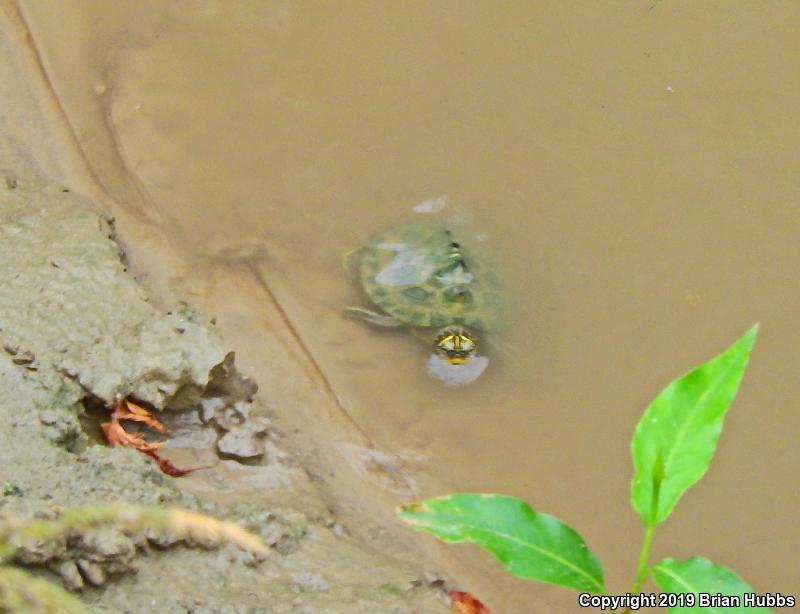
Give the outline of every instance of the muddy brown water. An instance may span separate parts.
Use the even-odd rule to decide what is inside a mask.
[[[632,581],[642,531],[628,501],[631,467],[628,444],[640,412],[667,381],[721,350],[757,321],[762,323],[757,348],[708,475],[688,493],[655,538],[654,557],[702,554],[737,571],[760,591],[796,592],[800,461],[797,363],[799,330],[800,109],[800,5],[791,1],[753,3],[657,1],[631,2],[371,2],[61,1],[30,0],[21,6],[59,100],[99,181],[119,202],[150,203],[140,214],[168,231],[179,257],[192,262],[197,277],[220,261],[256,267],[347,412],[378,448],[405,456],[405,474],[388,495],[397,502],[453,491],[491,491],[515,495],[575,526],[603,561],[611,593],[624,593]],[[341,255],[387,224],[419,215],[411,207],[442,194],[448,201],[440,215],[457,218],[464,235],[484,234],[507,284],[508,327],[485,375],[469,388],[448,389],[424,374],[426,348],[409,335],[373,330],[341,316],[342,305],[367,303],[340,266]],[[577,611],[573,594],[505,577],[491,558],[462,546],[437,549],[465,584],[498,612]]]

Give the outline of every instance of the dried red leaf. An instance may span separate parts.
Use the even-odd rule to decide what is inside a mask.
[[[147,442],[141,434],[127,432],[118,420],[112,416],[111,421],[101,424],[101,428],[103,431],[109,444],[113,447],[120,446],[134,448],[143,452],[153,452],[163,446],[163,442]]]
[[[460,591],[452,590],[449,594],[451,601],[453,613],[462,614],[491,614],[490,610],[485,606],[476,598],[469,593]]]
[[[166,428],[145,408],[126,399],[123,403],[123,414],[119,416],[119,419],[125,419],[143,423],[157,431],[163,433],[168,432]]]
[[[114,447],[120,446],[133,448],[149,456],[155,460],[162,472],[170,476],[179,477],[206,467],[200,467],[188,469],[180,469],[167,459],[159,456],[157,451],[164,446],[164,442],[148,442],[143,435],[126,431],[122,425],[121,420],[129,420],[141,423],[160,432],[164,433],[168,430],[145,408],[127,399],[123,399],[115,404],[109,421],[101,424],[101,428],[109,444]]]

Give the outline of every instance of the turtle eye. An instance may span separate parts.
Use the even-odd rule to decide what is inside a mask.
[[[474,340],[468,336],[460,333],[459,338],[459,344],[461,351],[469,353],[473,352],[476,348]]]
[[[456,345],[457,341],[455,336],[451,334],[445,334],[438,339],[436,344],[438,348],[446,352],[450,352],[456,350]]]

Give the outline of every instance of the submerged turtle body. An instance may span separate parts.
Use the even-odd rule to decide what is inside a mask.
[[[473,330],[492,331],[498,327],[498,294],[497,283],[493,272],[480,265],[445,226],[438,223],[410,222],[391,227],[373,236],[364,247],[354,253],[353,270],[370,299],[384,312],[400,323],[416,327],[442,328],[455,326]]]

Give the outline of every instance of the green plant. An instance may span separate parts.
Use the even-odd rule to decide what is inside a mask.
[[[28,543],[44,544],[69,539],[88,529],[112,525],[128,533],[142,532],[146,529],[167,533],[186,542],[207,545],[231,543],[258,557],[265,556],[269,550],[259,538],[236,525],[182,509],[139,506],[119,503],[90,505],[67,509],[54,519],[26,519],[6,516],[0,519],[0,612],[34,612],[60,614],[84,614],[88,611],[81,601],[61,587],[13,566],[15,554]]]
[[[535,511],[524,501],[508,496],[488,494],[454,494],[404,506],[399,511],[400,517],[415,528],[429,531],[445,542],[469,542],[482,547],[496,556],[510,574],[526,579],[550,583],[582,591],[581,604],[630,611],[639,607],[658,606],[667,607],[669,612],[717,612],[710,597],[718,595],[738,597],[740,606],[750,605],[741,597],[753,590],[733,572],[702,557],[695,557],[681,563],[667,557],[651,567],[648,560],[655,528],[668,517],[683,494],[705,474],[713,456],[727,410],[735,397],[756,337],[757,324],[726,350],[668,385],[647,408],[635,430],[631,446],[635,471],[631,491],[632,505],[643,521],[644,535],[636,576],[629,594],[625,596],[607,596],[601,564],[577,532],[552,516]],[[650,576],[663,592],[659,595],[639,593]],[[725,612],[737,612],[736,601],[728,601]],[[768,612],[768,608],[757,605],[746,611]]]

